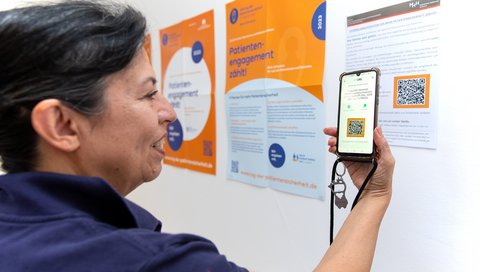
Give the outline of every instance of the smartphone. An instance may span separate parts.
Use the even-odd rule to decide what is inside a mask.
[[[345,72],[340,75],[340,84],[337,129],[337,142],[336,147],[338,156],[344,160],[357,161],[371,161],[375,155],[375,145],[373,139],[373,134],[374,130],[377,125],[378,99],[380,71],[377,67],[363,70]]]

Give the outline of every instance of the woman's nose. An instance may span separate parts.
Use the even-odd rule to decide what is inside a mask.
[[[175,121],[177,118],[176,112],[168,100],[162,95],[161,94],[160,101],[160,105],[158,113],[159,115],[159,119],[160,123],[164,123],[165,122],[169,123]]]

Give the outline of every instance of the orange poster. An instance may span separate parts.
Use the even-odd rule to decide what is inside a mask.
[[[228,178],[259,186],[273,188],[282,191],[314,198],[324,198],[324,186],[320,185],[325,154],[323,129],[325,120],[322,85],[324,67],[325,41],[326,2],[321,0],[276,1],[272,0],[237,0],[226,5],[226,93],[225,100],[227,116],[228,145]]]
[[[148,33],[147,34],[145,37],[144,47],[150,62],[150,64],[152,59],[151,42],[151,35],[152,34]]]
[[[216,171],[216,148],[215,105],[214,95],[215,87],[215,59],[214,36],[214,19],[213,10],[164,29],[160,30],[162,86],[162,92],[174,108],[177,114],[177,120],[169,125],[168,132],[165,163],[176,166],[215,175]]]

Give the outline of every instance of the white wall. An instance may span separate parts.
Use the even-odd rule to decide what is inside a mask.
[[[0,2],[0,10],[7,10],[16,7],[23,2],[20,0],[4,0]]]
[[[478,32],[475,21],[479,5],[474,1],[445,1],[441,3],[442,20],[441,55],[441,87],[439,97],[438,149],[432,150],[392,147],[397,163],[394,179],[394,197],[381,229],[373,271],[403,272],[408,271],[479,271],[477,248],[480,244],[480,223],[476,219],[480,196],[480,187],[476,170],[479,166],[476,121],[479,111],[479,88],[475,81],[479,78],[476,67],[480,59],[474,39]],[[202,235],[214,241],[222,253],[239,264],[258,271],[311,271],[328,247],[329,216],[328,211],[329,202],[303,198],[267,189],[262,189],[226,179],[227,140],[224,103],[225,69],[225,0],[191,1],[185,0],[165,1],[143,0],[129,0],[147,15],[152,33],[154,66],[159,75],[159,57],[158,30],[211,9],[215,11],[217,118],[217,177],[166,166],[157,180],[140,188],[129,197],[155,214],[164,224],[164,230],[170,232],[188,232]],[[345,17],[404,1],[371,0],[357,1],[338,0],[327,2],[327,53],[324,83],[327,125],[335,125],[338,75],[344,70]],[[329,162],[319,172],[327,183],[334,156],[326,154]],[[0,10],[12,7],[23,1],[1,0]],[[337,228],[347,213],[337,211]],[[353,199],[355,193],[350,189],[349,199]]]
[[[480,271],[477,248],[480,244],[480,223],[476,220],[480,199],[480,182],[476,171],[480,166],[476,124],[480,109],[477,65],[480,61],[478,46],[474,41],[478,33],[476,20],[480,4],[475,1],[445,1],[441,3],[442,20],[441,53],[441,86],[439,97],[438,148],[433,150],[393,147],[397,162],[394,180],[394,196],[389,210],[383,222],[378,242],[377,252],[372,271],[404,272],[409,271]],[[202,235],[214,241],[222,252],[231,260],[256,271],[311,271],[327,249],[329,225],[328,202],[299,197],[267,189],[262,189],[226,179],[227,140],[224,103],[225,67],[225,0],[178,1],[128,0],[147,14],[153,37],[153,64],[159,75],[159,58],[158,30],[211,9],[215,11],[217,118],[217,177],[166,166],[162,174],[156,181],[143,185],[129,197],[155,214],[164,224],[164,230],[170,232],[188,232]],[[351,15],[405,1],[371,0],[355,1],[338,0],[327,2],[327,53],[324,83],[327,125],[335,125],[338,75],[344,68],[345,17]],[[334,156],[326,154],[329,162],[319,172],[327,183]],[[0,0],[0,10],[10,8],[26,1],[12,0]],[[337,228],[347,213],[337,211]],[[353,199],[355,193],[350,189],[349,199]]]
[[[441,86],[439,97],[438,148],[433,150],[393,147],[397,162],[394,180],[394,198],[382,225],[372,271],[404,272],[409,271],[480,271],[476,248],[480,242],[480,225],[476,219],[480,187],[476,171],[479,167],[476,120],[479,115],[479,88],[474,81],[479,79],[476,67],[480,59],[474,39],[478,32],[475,20],[479,5],[476,1],[442,1],[441,71]],[[216,177],[167,166],[161,176],[154,182],[144,185],[129,197],[148,209],[163,221],[165,232],[191,232],[210,238],[228,258],[255,271],[311,271],[328,247],[329,220],[328,207],[329,202],[303,198],[267,189],[262,189],[226,179],[227,141],[224,103],[225,73],[225,0],[196,1],[180,0],[172,1],[130,0],[147,14],[153,34],[154,66],[158,73],[160,65],[159,60],[158,30],[211,9],[215,11],[216,45],[216,87],[218,164]],[[324,83],[327,125],[335,125],[338,75],[344,70],[345,17],[405,1],[370,0],[358,1],[336,0],[327,3],[327,53]],[[319,175],[324,176],[326,186],[334,156],[326,154],[328,162],[324,169],[319,169]],[[345,212],[337,212],[337,227],[345,217]],[[354,192],[350,191],[350,199],[354,198]]]

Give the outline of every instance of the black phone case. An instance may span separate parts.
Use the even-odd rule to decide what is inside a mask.
[[[374,158],[376,153],[376,147],[373,143],[373,151],[371,155],[366,156],[365,154],[347,153],[338,153],[338,140],[336,146],[337,150],[336,154],[341,160],[346,161],[371,162]],[[339,77],[339,81],[341,81],[343,76],[347,74],[357,74],[371,71],[375,71],[377,73],[376,84],[375,100],[374,123],[374,130],[377,126],[378,106],[378,95],[380,75],[380,69],[375,67],[371,67],[373,68],[354,71],[347,72],[343,72]],[[339,127],[340,115],[340,95],[339,98],[338,104],[337,121],[337,128]],[[338,129],[337,131],[337,140],[338,138]],[[341,82],[340,84],[340,90],[341,88]]]

